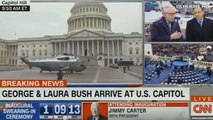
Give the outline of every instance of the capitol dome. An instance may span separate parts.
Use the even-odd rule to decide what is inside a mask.
[[[67,20],[68,26],[68,33],[77,32],[85,29],[93,31],[100,31],[107,32],[111,32],[111,19],[107,14],[107,9],[103,3],[97,2],[83,2],[81,3],[76,3],[73,8],[72,8],[70,12],[71,12],[71,17]]]

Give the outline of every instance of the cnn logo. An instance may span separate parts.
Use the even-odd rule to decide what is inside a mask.
[[[208,104],[203,105],[201,104],[196,104],[195,106],[194,104],[193,111],[196,113],[212,113],[212,105],[206,105]]]

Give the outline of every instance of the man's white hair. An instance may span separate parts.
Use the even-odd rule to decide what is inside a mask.
[[[167,10],[169,9],[173,9],[177,11],[175,7],[170,5],[166,5],[168,6],[163,6],[162,8],[162,12],[163,14],[169,11]]]
[[[94,102],[91,104],[91,108],[92,106],[96,106],[99,111],[100,109],[100,104],[98,102]]]

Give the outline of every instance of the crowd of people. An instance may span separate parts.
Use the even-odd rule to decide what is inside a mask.
[[[145,84],[153,83],[151,81],[158,79],[162,77],[162,81],[159,81],[159,83],[166,84],[211,84],[213,83],[212,72],[212,68],[209,66],[205,68],[199,68],[194,66],[196,65],[192,64],[188,64],[184,66],[177,66],[173,64],[173,61],[168,61],[156,60],[149,57],[146,57],[145,60],[145,66],[146,64],[145,73]]]
[[[179,44],[152,44],[152,47],[153,55],[162,56],[172,57],[175,56],[188,56],[191,60],[195,60],[209,62],[213,62],[213,50],[208,48],[208,46],[213,46],[212,44],[183,44],[185,45]],[[203,58],[201,60],[197,58],[199,57],[197,56],[203,56]]]

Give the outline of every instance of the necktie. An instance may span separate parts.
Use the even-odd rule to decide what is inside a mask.
[[[171,30],[171,23],[168,23],[168,27],[171,34],[172,31]]]
[[[200,26],[202,29],[202,21],[199,21]]]

